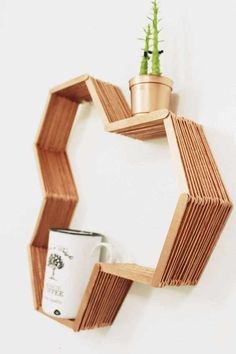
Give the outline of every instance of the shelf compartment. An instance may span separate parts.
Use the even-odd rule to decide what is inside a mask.
[[[75,320],[67,320],[49,316],[48,317],[76,331],[101,327],[110,326],[113,322],[133,282],[132,280],[112,274],[101,262],[95,265],[83,297]],[[47,249],[39,247],[31,246],[29,250],[31,269],[32,284],[34,291],[34,297],[35,309],[44,314],[42,307],[42,302],[43,286],[47,253]]]

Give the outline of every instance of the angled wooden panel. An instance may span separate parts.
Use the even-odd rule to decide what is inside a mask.
[[[188,206],[189,202],[189,196],[186,194],[182,194],[179,199],[177,204],[173,218],[170,226],[168,232],[159,260],[157,265],[156,270],[153,276],[152,283],[153,286],[162,286],[166,285],[162,279],[168,263],[168,260],[179,232],[180,232],[183,221],[187,213]]]
[[[91,97],[86,83],[89,78],[89,75],[83,75],[81,76],[76,78],[68,81],[62,84],[57,86],[50,90],[51,94],[56,94],[60,96],[65,97],[71,101],[73,102],[82,103],[86,101],[91,101]]]
[[[108,83],[90,77],[86,83],[93,101],[100,109],[105,123],[106,125],[107,123],[125,119],[126,118],[131,117],[131,111],[124,96],[122,92],[118,87]]]
[[[189,187],[185,167],[179,146],[176,136],[173,124],[173,117],[176,117],[172,114],[170,114],[164,121],[164,125],[167,137],[168,143],[172,157],[172,160],[175,166],[176,173],[180,190],[181,190],[181,193],[189,194]]]
[[[41,172],[42,176],[43,185],[46,195],[57,198],[69,200],[78,200],[78,195],[68,159],[66,152],[54,152],[43,149],[38,149],[38,158]]]
[[[63,199],[55,197],[46,197],[42,204],[40,212],[31,244],[35,246],[42,247],[47,247],[48,243],[49,229],[53,227],[63,228],[67,228],[70,223],[75,209],[77,204],[77,200]]]
[[[125,279],[105,272],[101,270],[101,266],[99,264],[95,266],[83,298],[81,304],[74,326],[74,331],[89,329],[113,325],[112,324],[129,290],[132,284],[132,280]]]
[[[36,142],[36,144],[39,148],[52,151],[64,151],[66,146],[69,135],[77,110],[78,104],[65,97],[61,97],[55,93],[50,96],[46,109],[38,136]]]
[[[39,309],[41,306],[41,302],[43,289],[43,285],[45,270],[46,261],[47,249],[46,249],[39,247],[30,246],[29,249],[29,253],[31,268],[31,278],[33,290],[34,298],[34,304],[36,309]]]
[[[187,192],[188,202],[183,205],[179,202],[176,211],[153,278],[153,286],[178,285],[195,285],[198,281],[206,265],[229,215],[231,210],[232,206],[220,175],[201,126],[194,122],[173,115],[165,121],[168,141],[171,149],[181,177],[181,188]]]

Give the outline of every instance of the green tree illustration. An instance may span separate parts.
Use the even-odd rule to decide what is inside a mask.
[[[55,276],[55,271],[56,269],[60,269],[64,267],[64,262],[62,260],[61,256],[58,255],[54,253],[52,254],[51,254],[48,260],[48,266],[52,268],[52,274],[50,278],[50,279],[54,279],[55,281],[54,274]]]

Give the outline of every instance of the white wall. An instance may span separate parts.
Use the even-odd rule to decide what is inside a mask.
[[[2,250],[0,260],[1,284],[1,331],[0,352],[4,353],[45,354],[102,353],[127,354],[147,352],[192,354],[203,353],[235,353],[236,300],[236,266],[235,213],[232,214],[198,286],[191,288],[176,288],[154,289],[134,284],[112,328],[76,333],[33,311],[26,248],[31,238],[42,199],[41,189],[32,146],[39,123],[49,88],[71,78],[87,73],[119,85],[128,97],[128,79],[137,74],[141,44],[136,38],[142,35],[141,29],[149,10],[149,0],[116,1],[112,0],[88,1],[74,0],[60,1],[0,0],[0,135],[1,173],[0,177]],[[162,139],[143,143],[120,136],[105,133],[98,112],[91,106],[83,106],[81,110],[70,140],[69,151],[81,200],[72,223],[74,227],[90,229],[103,232],[124,256],[144,265],[154,266],[167,230],[178,195],[178,191],[166,141]],[[178,112],[203,124],[213,152],[232,200],[236,203],[235,181],[236,177],[236,71],[235,30],[236,6],[233,0],[218,2],[211,0],[165,0],[160,4],[163,23],[164,54],[162,60],[163,72],[175,81],[175,92],[179,97]]]

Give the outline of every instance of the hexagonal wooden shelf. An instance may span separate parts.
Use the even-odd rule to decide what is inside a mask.
[[[99,263],[95,265],[75,320],[52,319],[77,330],[108,326],[112,324],[133,282],[138,282],[155,287],[162,287],[168,285],[196,285],[214,248],[229,214],[232,206],[201,126],[194,122],[177,116],[166,110],[161,110],[147,114],[131,117],[130,109],[120,89],[113,85],[85,75],[57,87],[50,91],[49,97],[41,127],[36,142],[36,148],[45,194],[39,217],[30,247],[30,260],[35,308],[42,313],[41,304],[49,231],[49,227],[68,228],[78,200],[78,196],[66,151],[66,146],[78,106],[85,101],[92,101],[100,108],[103,118],[106,131],[123,135],[142,140],[166,136],[176,165],[182,190],[173,217],[159,260],[155,269],[148,268],[133,264],[113,264]]]

